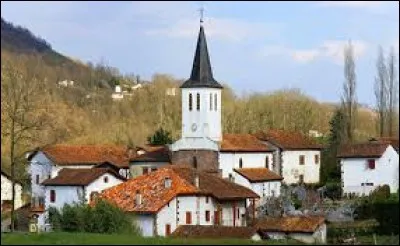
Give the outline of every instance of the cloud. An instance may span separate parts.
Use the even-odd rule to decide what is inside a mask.
[[[341,7],[360,8],[373,8],[379,6],[381,6],[385,4],[385,2],[379,1],[319,1],[318,4],[322,6],[333,7]]]
[[[320,59],[327,59],[339,64],[342,64],[344,60],[344,49],[348,43],[348,41],[340,40],[326,40],[320,45],[314,48],[308,49],[296,49],[283,46],[268,46],[263,48],[262,52],[261,52],[263,56],[289,56],[295,61],[299,63],[308,63]],[[356,40],[352,41],[353,51],[354,56],[356,59],[364,55],[367,49],[368,45],[365,41]]]

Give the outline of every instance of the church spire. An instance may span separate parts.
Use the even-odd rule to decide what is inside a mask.
[[[190,78],[182,84],[181,88],[223,88],[213,77],[211,65],[207,47],[206,39],[204,31],[203,22],[203,10],[201,10],[200,31],[198,37],[196,49]]]

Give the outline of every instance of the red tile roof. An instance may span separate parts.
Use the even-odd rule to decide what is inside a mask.
[[[117,173],[107,168],[82,168],[77,169],[69,168],[63,168],[58,174],[55,178],[45,180],[40,184],[45,185],[54,186],[84,186],[88,185],[94,181],[98,178],[107,173],[111,174],[115,177],[123,181],[127,180]]]
[[[325,223],[325,218],[321,216],[306,216],[302,217],[281,217],[267,218],[261,219],[257,222],[255,227],[260,231],[269,232],[279,232],[292,233],[296,232],[301,233],[312,233],[316,231],[319,226]]]
[[[223,142],[222,140],[220,151],[223,152],[266,152],[273,151],[272,149],[268,148],[269,147],[254,136],[250,134],[224,134],[223,137]]]
[[[389,144],[388,143],[376,142],[365,142],[367,143],[349,144],[348,144],[340,146],[339,151],[338,149],[337,157],[342,158],[380,158],[387,148]]]
[[[146,153],[139,155],[138,155],[131,159],[131,161],[136,162],[170,162],[170,158],[168,146],[164,145],[160,146],[150,145],[148,145],[141,148]]]
[[[41,149],[44,153],[44,154],[58,165],[94,165],[105,162],[110,162],[121,168],[129,168],[129,161],[131,152],[127,146],[105,145],[66,145],[59,144],[47,146]]]
[[[181,225],[170,235],[174,237],[193,238],[230,238],[247,239],[251,239],[252,236],[257,233],[256,228],[250,227],[243,227],[221,226],[217,226],[213,225],[209,226],[193,225]]]
[[[269,142],[283,149],[289,150],[306,149],[314,149],[319,150],[325,148],[320,144],[319,144],[312,138],[302,134],[298,132],[294,132],[274,129],[275,130],[271,129],[265,132],[259,132],[255,135],[258,139]]]
[[[262,182],[271,181],[278,181],[283,179],[281,176],[271,171],[267,168],[239,168],[233,170],[238,173],[247,179],[252,183]]]
[[[100,197],[109,201],[115,204],[125,211],[144,213],[156,213],[164,206],[175,197],[182,195],[193,195],[198,194],[209,195],[221,200],[237,199],[254,198],[258,198],[258,195],[246,188],[222,179],[211,174],[200,172],[190,168],[175,166],[161,167],[158,170],[145,175],[142,175],[109,189],[103,191]],[[141,194],[142,203],[137,205],[134,201],[137,193]],[[194,176],[199,175],[199,189],[194,184]],[[171,187],[166,188],[164,182],[167,177],[171,180]]]

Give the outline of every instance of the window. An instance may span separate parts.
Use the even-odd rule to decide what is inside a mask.
[[[193,166],[196,170],[197,168],[197,157],[193,156],[192,160],[193,158]]]
[[[165,235],[168,236],[171,234],[171,225],[170,224],[166,224],[165,227]]]
[[[49,173],[48,178],[49,179],[51,179],[51,175]]]
[[[104,183],[108,183],[108,176],[105,176],[104,179]]]
[[[197,98],[196,96],[197,102],[197,106],[196,104],[197,108],[196,108],[198,112],[199,110],[200,112],[200,95],[201,94],[197,93]]]
[[[191,212],[186,212],[186,224],[191,224],[192,222]]]
[[[172,180],[168,177],[167,176],[164,180],[165,189],[166,188],[170,188],[172,183]]]
[[[190,92],[189,97],[189,111],[192,111],[192,95]]]
[[[207,195],[206,200],[207,205],[209,202],[209,197]]]
[[[314,158],[315,160],[315,164],[319,164],[319,155],[315,155]]]
[[[217,94],[214,94],[214,110],[217,111]]]
[[[237,208],[237,218],[240,219],[240,210],[241,209]]]
[[[50,202],[54,203],[56,200],[56,195],[55,190],[50,190]]]
[[[143,170],[142,174],[144,175],[148,173],[149,172],[148,167],[143,167],[142,170]]]
[[[242,168],[243,166],[243,162],[241,157],[239,160],[239,168]]]
[[[299,163],[300,165],[304,165],[305,161],[305,156],[304,155],[300,155],[299,158]]]
[[[90,197],[90,201],[93,201],[97,198],[99,193],[97,192],[91,192]]]
[[[205,213],[205,218],[206,222],[209,222],[210,220],[210,211],[206,210]]]
[[[220,215],[219,211],[214,211],[214,223],[215,225],[219,225],[219,215]]]
[[[210,107],[210,111],[212,111],[212,102],[213,104],[212,97],[212,93],[210,93],[210,104],[209,102]]]
[[[266,156],[265,163],[265,168],[269,168],[269,160],[268,156]]]
[[[369,159],[368,162],[368,168],[371,169],[375,169],[375,159]]]
[[[152,169],[151,167],[151,172],[153,172],[157,170],[157,168],[153,167]]]
[[[39,175],[36,175],[36,184],[39,184]]]

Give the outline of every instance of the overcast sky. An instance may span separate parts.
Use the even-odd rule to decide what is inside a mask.
[[[382,45],[387,51],[391,45],[399,52],[399,2],[373,2],[367,1],[327,2],[77,2],[7,2],[1,1],[1,16],[6,20],[28,28],[35,34],[47,40],[55,50],[65,55],[85,61],[99,62],[101,60],[125,73],[139,74],[143,79],[150,79],[154,73],[166,73],[182,79],[189,77],[199,28],[199,9],[202,3],[205,9],[204,25],[215,79],[223,83],[227,83],[239,94],[259,91],[263,92],[286,88],[299,88],[307,94],[321,101],[339,101],[343,80],[343,45],[351,39],[355,49],[357,80],[357,97],[361,103],[374,104],[373,82],[376,71],[375,67],[378,45]]]

